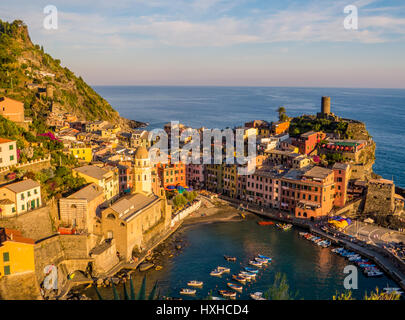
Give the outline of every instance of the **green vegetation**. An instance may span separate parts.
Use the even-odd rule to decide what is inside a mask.
[[[370,295],[367,295],[367,292],[365,293],[364,300],[400,300],[400,295],[395,293],[391,293],[389,294],[382,292],[381,293],[377,287],[375,292],[371,292]],[[352,291],[347,291],[344,293],[337,293],[334,297],[333,295],[333,300],[356,300],[352,295]]]
[[[123,293],[122,295],[123,299],[120,296],[112,280],[111,281],[114,300],[156,300],[159,298],[159,293],[157,293],[157,282],[155,282],[154,286],[148,296],[146,298],[146,276],[144,276],[141,286],[138,292],[136,294],[134,288],[132,276],[131,275],[129,280],[130,284],[130,292],[128,295],[127,289],[125,283],[123,285]],[[95,283],[93,286],[99,299],[100,300],[104,300],[100,293]]]
[[[57,106],[66,112],[72,113],[84,120],[102,120],[119,121],[119,114],[81,78],[76,76],[67,67],[62,67],[60,59],[53,59],[49,54],[45,53],[43,47],[33,44],[30,39],[27,26],[21,21],[17,20],[11,23],[0,21],[0,94],[23,102],[26,110],[25,115],[33,119],[33,131],[42,132],[46,130],[45,121],[51,105]],[[46,88],[51,88],[52,94],[47,95]],[[28,84],[39,85],[28,89]],[[39,86],[43,92],[38,91]]]
[[[196,198],[198,194],[194,191],[190,192],[184,191],[183,194],[175,194],[175,193],[171,191],[167,193],[168,200],[169,199],[171,199],[173,204],[175,208],[175,210],[180,210],[186,205],[191,202]]]
[[[279,121],[284,121],[288,120],[288,116],[286,114],[286,109],[282,106],[277,109],[277,110],[279,117]]]
[[[73,176],[71,169],[62,166],[55,169],[51,168],[43,169],[39,173],[35,174],[30,173],[26,174],[27,177],[32,178],[40,182],[42,187],[42,193],[44,198],[48,199],[53,197],[60,198],[63,194],[68,193],[72,193],[80,189],[87,182],[82,178]]]
[[[335,133],[339,134],[343,138],[348,138],[347,131],[348,123],[343,121],[338,122],[326,119],[320,119],[312,117],[307,116],[303,115],[305,116],[297,117],[293,118],[290,124],[289,132],[291,136],[298,136],[309,131],[321,131],[327,133]]]
[[[286,274],[277,273],[275,276],[274,282],[272,286],[265,292],[264,297],[269,300],[293,300],[297,299],[298,293],[299,292],[293,293],[292,294],[288,283],[287,280]]]

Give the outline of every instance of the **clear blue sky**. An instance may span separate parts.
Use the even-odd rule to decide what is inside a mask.
[[[353,87],[382,87],[405,88],[405,0],[366,0],[352,1],[330,0],[108,0],[1,0],[0,5],[0,19],[9,21],[21,19],[28,24],[33,42],[44,46],[45,50],[91,84],[120,85],[231,85]],[[59,13],[58,30],[44,30],[43,25],[43,8],[48,4],[56,5]],[[359,30],[347,30],[342,27],[346,15],[343,11],[344,7],[351,4],[357,5],[359,12]]]

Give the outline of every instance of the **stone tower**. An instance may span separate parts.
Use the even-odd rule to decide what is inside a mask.
[[[134,160],[134,185],[133,192],[136,193],[152,194],[152,176],[151,178],[152,169],[149,157],[149,154],[146,148],[141,146],[136,149]]]
[[[322,98],[322,102],[321,113],[325,116],[329,115],[331,113],[331,109],[330,105],[331,101],[330,102],[330,97],[324,96]]]

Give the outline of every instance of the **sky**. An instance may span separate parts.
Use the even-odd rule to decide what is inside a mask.
[[[63,64],[92,85],[178,85],[348,87],[379,88],[405,88],[405,0],[182,0],[24,0],[0,0],[0,19],[10,21],[17,19],[23,20],[28,26],[32,41],[43,46],[46,52],[61,60]],[[48,5],[54,5],[58,11],[58,28],[50,30],[44,29],[43,22],[47,15],[43,9]],[[344,21],[351,12],[345,13],[344,8],[348,5],[356,5],[358,12],[358,30],[348,30],[344,28]]]

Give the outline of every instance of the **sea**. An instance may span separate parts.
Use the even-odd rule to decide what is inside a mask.
[[[98,86],[94,89],[102,96],[123,116],[130,119],[149,123],[149,129],[160,128],[170,121],[177,121],[195,128],[205,127],[222,129],[228,127],[234,127],[255,119],[270,121],[276,121],[278,117],[277,108],[284,105],[289,116],[298,116],[304,114],[315,114],[321,110],[321,96],[331,96],[331,111],[338,116],[363,121],[376,143],[376,160],[373,168],[376,173],[387,179],[393,179],[397,186],[405,187],[405,90],[395,89],[360,89],[338,88],[305,88],[283,87],[241,87],[151,86]]]

